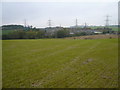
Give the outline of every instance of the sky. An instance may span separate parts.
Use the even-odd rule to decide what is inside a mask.
[[[77,18],[78,22],[78,25],[84,25],[85,21],[88,25],[105,25],[106,14],[107,15],[109,15],[110,22],[108,23],[113,24],[117,24],[118,22],[118,3],[116,2],[111,2],[113,1],[107,2],[86,2],[75,2],[71,1],[63,2],[37,2],[33,1],[35,2],[3,2],[2,5],[2,23],[3,25],[10,24],[19,24],[24,25],[24,22],[26,18],[26,23],[27,25],[31,25],[35,27],[40,27],[38,28],[47,27],[48,25],[48,20],[50,19],[53,27],[56,26],[60,26],[60,25],[65,27],[70,26],[74,26],[76,18]]]

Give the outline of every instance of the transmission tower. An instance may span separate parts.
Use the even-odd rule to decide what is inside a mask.
[[[60,26],[61,28],[61,23]]]
[[[105,19],[106,23],[105,26],[108,27],[109,25],[109,20],[110,22],[109,17],[111,16],[107,15],[106,16],[106,21]]]
[[[78,25],[78,21],[76,17],[76,28]]]
[[[24,21],[24,26],[25,28],[27,24],[26,23],[26,18]]]
[[[51,20],[49,18],[48,23],[49,28],[51,28]]]
[[[87,23],[85,21],[85,25],[84,28],[88,27],[87,26]]]

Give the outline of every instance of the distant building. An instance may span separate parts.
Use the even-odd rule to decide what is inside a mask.
[[[94,31],[95,34],[102,34],[102,32],[98,31]]]
[[[49,28],[50,27],[45,28],[46,32],[46,33],[50,33],[48,34],[53,35],[56,31],[61,30],[64,28],[62,27],[51,27]]]

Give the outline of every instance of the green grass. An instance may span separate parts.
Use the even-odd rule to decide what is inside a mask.
[[[116,39],[112,39],[90,40],[78,40],[52,39],[40,39],[38,40],[3,40],[3,50],[2,54],[3,58],[3,69],[2,67],[3,73],[3,88],[117,88],[118,86],[118,40]]]

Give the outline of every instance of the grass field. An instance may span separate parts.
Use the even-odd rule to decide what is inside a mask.
[[[3,60],[3,69],[2,67],[3,73],[3,88],[56,88],[117,88],[118,86],[118,40],[116,39],[110,39],[90,40],[86,40],[60,39],[41,39],[37,40],[3,40],[3,50],[2,54]]]

